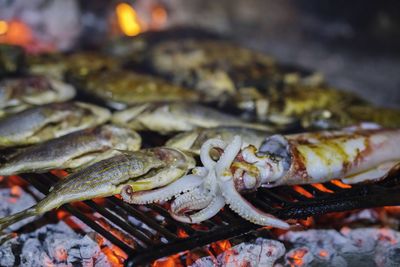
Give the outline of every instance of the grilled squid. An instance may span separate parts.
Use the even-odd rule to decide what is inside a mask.
[[[272,187],[283,185],[321,183],[336,179],[340,179],[345,183],[349,184],[376,180],[385,178],[389,172],[398,167],[400,160],[400,151],[397,145],[400,141],[400,130],[366,129],[353,128],[340,131],[309,133],[293,135],[274,135],[267,138],[259,148],[249,145],[242,149],[242,137],[236,136],[229,144],[219,139],[210,139],[201,146],[200,158],[204,167],[196,168],[191,175],[184,176],[179,180],[165,187],[158,190],[156,196],[151,191],[138,194],[123,194],[125,200],[131,203],[143,203],[143,199],[147,198],[146,203],[168,199],[175,197],[171,204],[171,213],[174,218],[180,221],[190,223],[198,223],[215,216],[225,204],[242,217],[256,224],[275,227],[285,229],[289,228],[289,224],[256,208],[240,195],[245,192],[253,191],[260,187]],[[217,160],[209,155],[215,155],[215,150],[220,151],[220,156]],[[189,179],[191,183],[182,183]]]

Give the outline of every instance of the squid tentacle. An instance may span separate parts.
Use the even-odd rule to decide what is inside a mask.
[[[209,205],[205,208],[194,214],[190,215],[180,215],[172,213],[171,214],[171,215],[175,220],[186,223],[199,223],[201,222],[209,219],[216,215],[225,205],[225,201],[221,194],[219,194],[214,197]]]
[[[124,186],[121,193],[123,200],[131,204],[147,204],[157,202],[165,201],[170,199],[176,195],[180,194],[180,193],[189,191],[199,186],[203,183],[203,177],[195,175],[187,175],[164,187],[157,189],[139,192],[135,192],[130,185]]]
[[[211,203],[213,198],[209,192],[205,192],[202,188],[198,187],[193,190],[183,194],[177,197],[171,204],[171,212],[175,214],[182,214],[186,212],[196,210],[200,210],[205,208]]]

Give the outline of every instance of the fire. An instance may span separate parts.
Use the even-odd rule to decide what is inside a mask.
[[[142,28],[136,12],[134,8],[130,5],[126,3],[121,3],[117,5],[116,10],[117,18],[120,29],[122,30],[125,35],[130,36],[135,36],[142,32]]]
[[[303,264],[303,260],[304,256],[308,253],[308,250],[305,248],[302,248],[295,250],[291,256],[290,254],[290,262],[292,263],[291,266],[293,267],[298,266],[302,266]]]
[[[221,240],[223,241],[218,241],[212,244],[211,245],[211,246],[216,253],[217,254],[219,254],[231,248],[231,243],[227,240]]]
[[[313,195],[307,191],[303,188],[299,186],[293,186],[293,189],[302,195],[308,198],[313,198]]]
[[[0,24],[0,43],[5,43],[19,45],[25,46],[23,45],[31,44],[33,41],[33,37],[32,32],[28,25],[22,22],[17,20],[14,20],[7,22],[1,19]]]
[[[178,237],[183,238],[185,238],[189,236],[183,229],[179,228],[177,231],[177,233]]]
[[[345,184],[339,180],[332,180],[331,183],[332,183],[339,187],[346,189],[351,188],[351,185]]]
[[[102,251],[107,257],[113,267],[121,266],[122,267],[123,265],[124,260],[128,257],[127,256],[119,247],[113,246],[111,248],[106,246],[103,249],[102,247]]]
[[[324,258],[328,257],[329,254],[328,251],[327,251],[323,249],[321,251],[320,249],[319,256]]]
[[[327,188],[322,184],[318,183],[319,184],[312,184],[312,186],[323,192],[331,193],[335,193],[333,191]]]
[[[154,267],[179,267],[183,266],[179,259],[180,255],[178,254],[171,256],[164,259],[161,259],[154,262],[151,266]]]
[[[0,20],[0,35],[6,34],[8,30],[8,23],[6,21],[2,20]]]

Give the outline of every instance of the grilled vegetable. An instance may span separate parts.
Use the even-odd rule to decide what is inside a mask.
[[[66,203],[85,200],[100,197],[106,197],[119,193],[124,185],[130,184],[135,191],[151,189],[156,187],[165,185],[186,174],[188,170],[194,166],[194,160],[177,150],[169,148],[153,148],[134,152],[126,151],[111,158],[100,161],[69,176],[55,185],[47,196],[34,206],[25,210],[10,216],[0,219],[0,230],[4,230],[8,226],[25,218],[42,214],[53,209],[57,208]]]
[[[54,103],[31,108],[4,118],[0,120],[0,147],[6,147],[26,145],[42,142],[54,138],[79,130],[99,125],[107,121],[110,117],[110,112],[106,109],[90,104],[79,102],[68,102],[64,103]]]
[[[1,80],[0,85],[0,116],[24,110],[32,106],[46,104],[54,102],[63,102],[72,99],[75,95],[75,90],[73,87],[58,80],[41,76],[30,76],[28,77]]]
[[[67,135],[25,148],[20,149],[13,153],[5,156],[7,159],[5,163],[0,165],[0,175],[13,175],[21,173],[40,173],[55,169],[74,169],[111,157],[119,152],[117,150],[124,150],[135,151],[140,149],[141,141],[141,137],[135,131],[111,125],[105,125],[74,132]]]
[[[112,120],[116,125],[124,125],[135,130],[149,130],[158,132],[164,134],[179,131],[189,131],[199,127],[208,128],[222,126],[233,126],[246,127],[254,129],[267,130],[271,130],[268,126],[246,122],[230,115],[222,113],[214,109],[196,104],[186,103],[178,102],[180,103],[166,103],[162,104],[156,103],[137,105],[122,111],[114,113]]]

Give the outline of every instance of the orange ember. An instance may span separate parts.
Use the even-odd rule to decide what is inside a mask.
[[[164,259],[161,259],[154,262],[151,266],[154,267],[179,267],[183,266],[179,259],[180,255],[178,254],[171,256]]]
[[[335,193],[333,191],[327,188],[322,184],[318,183],[319,184],[312,184],[312,186],[323,192],[331,193]]]
[[[64,178],[64,177],[68,176],[68,172],[64,170],[52,170],[49,172],[56,176],[60,178]]]
[[[320,249],[319,256],[326,258],[327,257],[328,257],[329,254],[328,251],[322,249],[321,251]]]
[[[127,255],[119,248],[115,246],[110,247],[112,248],[105,246],[107,247],[102,248],[102,251],[106,256],[113,267],[116,267],[123,266],[123,263],[127,257]]]
[[[332,180],[331,183],[332,183],[339,187],[347,189],[352,187],[350,186],[352,185],[345,184],[339,180]]]
[[[124,34],[128,36],[135,36],[142,32],[142,25],[140,21],[134,8],[130,5],[126,3],[121,3],[117,5],[116,9],[116,13],[119,27]]]
[[[302,266],[303,264],[303,258],[307,253],[308,251],[305,249],[297,249],[290,258],[292,263],[294,264],[290,265],[294,267],[297,266]]]
[[[186,238],[190,236],[182,229],[180,227],[177,231],[177,233],[178,237],[182,238]]]
[[[294,187],[293,185],[293,189],[302,195],[308,198],[313,198],[313,195],[307,191],[303,188],[299,186],[295,185]]]
[[[223,241],[218,241],[212,244],[211,245],[211,246],[216,253],[217,254],[219,254],[231,248],[231,243],[227,240],[221,240]]]

